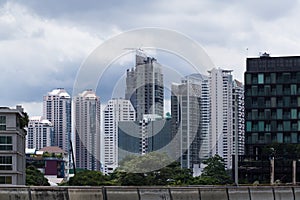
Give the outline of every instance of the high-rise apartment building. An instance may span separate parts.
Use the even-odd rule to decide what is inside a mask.
[[[180,163],[183,168],[189,168],[200,167],[201,159],[207,158],[209,153],[209,149],[208,145],[209,139],[209,107],[208,84],[208,77],[200,74],[193,74],[182,80],[182,83],[178,84],[172,84],[171,106],[172,120],[172,131],[173,135],[180,135],[178,143],[178,149],[180,157]]]
[[[274,172],[273,181],[278,180],[282,182],[292,182],[293,167],[293,160],[296,164],[298,174],[300,169],[299,166],[300,122],[300,56],[276,57],[272,57],[265,53],[261,56],[256,58],[247,58],[247,68],[245,74],[245,123],[246,121],[245,132],[246,141],[245,150],[246,158],[240,161],[240,177],[246,179],[250,182],[256,181],[270,183],[272,179],[270,171],[271,167],[270,160],[274,162]],[[300,182],[300,177],[297,175],[296,181]]]
[[[55,89],[53,90],[43,97],[43,117],[51,122],[54,128],[53,137],[51,142],[51,146],[57,146],[61,148],[67,152],[69,152],[69,144],[71,137],[71,99],[70,95],[66,92],[66,90],[59,88],[60,89]]]
[[[237,154],[239,155],[244,155],[245,137],[245,132],[244,127],[245,129],[244,116],[244,85],[240,82],[234,79],[233,84],[233,89],[232,93],[233,97],[233,109],[232,122],[233,130],[232,128],[233,134],[233,154],[239,153]],[[236,142],[237,140],[237,145],[238,149],[236,152]],[[237,135],[237,139],[236,140],[236,135]]]
[[[136,67],[127,70],[126,83],[125,99],[130,100],[136,112],[136,120],[142,120],[144,114],[155,114],[163,116],[164,110],[164,90],[163,79],[162,68],[155,58],[148,57],[141,52],[138,52],[136,56]]]
[[[17,106],[16,109],[12,109],[5,107],[0,107],[0,184],[17,185],[25,185],[25,168],[26,164],[25,159],[25,143],[26,131],[23,129],[25,125],[22,119],[24,117],[23,113],[23,109],[21,106]]]
[[[53,126],[50,121],[40,116],[29,117],[28,129],[26,137],[26,148],[39,150],[40,149],[44,147],[51,146],[51,139],[53,135]]]
[[[75,144],[75,152],[76,168],[86,169],[91,170],[100,170],[101,168],[100,159],[101,135],[101,115],[100,98],[94,92],[90,90],[86,90],[74,98],[74,122]]]
[[[135,121],[136,117],[136,113],[134,108],[129,100],[121,99],[113,99],[108,101],[107,105],[104,110],[104,164],[105,172],[107,173],[111,173],[118,165],[118,125],[120,121]]]
[[[200,134],[201,140],[200,151],[199,156],[201,161],[208,159],[211,155],[210,142],[210,119],[211,113],[210,104],[211,102],[209,86],[209,80],[208,76],[202,75],[198,74],[200,75],[193,75],[197,77],[198,77],[198,81],[200,81],[201,86],[201,90],[200,95],[201,93],[200,106]]]
[[[213,68],[213,69],[209,71],[210,93],[211,99],[211,104],[210,108],[211,110],[210,139],[210,148],[212,152],[212,155],[218,154],[224,159],[226,168],[231,169],[232,167],[233,143],[233,121],[232,117],[233,113],[233,105],[232,92],[233,84],[232,73],[231,75],[232,70],[226,70]]]

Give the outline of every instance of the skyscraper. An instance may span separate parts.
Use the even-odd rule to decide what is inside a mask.
[[[232,89],[233,85],[232,74],[231,75],[232,70],[226,70],[213,68],[213,69],[209,71],[210,90],[211,102],[211,109],[210,142],[210,148],[212,152],[212,155],[218,154],[224,159],[226,168],[231,169],[232,167],[233,141],[233,134],[232,113],[233,109],[232,96]]]
[[[39,150],[40,149],[44,147],[51,146],[51,139],[53,135],[53,126],[50,121],[40,116],[29,117],[28,129],[26,139],[26,148]]]
[[[144,114],[155,114],[163,116],[164,110],[164,93],[163,76],[161,66],[156,60],[155,58],[148,57],[140,51],[136,56],[136,67],[127,70],[126,84],[125,99],[130,100],[132,104],[136,111],[136,120],[142,120]]]
[[[118,165],[118,125],[120,121],[135,121],[136,117],[135,118],[136,113],[134,108],[129,100],[121,99],[111,99],[113,100],[109,100],[107,105],[104,110],[104,158],[105,172],[107,173],[111,173]]]
[[[232,118],[233,128],[233,154],[238,153],[238,155],[244,155],[245,136],[245,132],[244,127],[245,129],[244,110],[244,87],[242,83],[234,79],[233,84],[233,89],[232,93],[233,97],[233,114]],[[238,143],[238,148],[236,152],[236,149],[236,140]],[[235,138],[236,136],[236,131],[237,133],[237,139]]]
[[[100,129],[101,119],[100,121],[101,114],[100,99],[94,92],[90,90],[86,90],[74,98],[74,115],[75,119],[74,123],[75,143],[75,152],[76,168],[79,168],[91,170],[100,170],[100,148],[101,146],[100,139],[101,127]]]
[[[67,152],[69,152],[69,142],[71,138],[71,98],[69,94],[64,89],[60,88],[59,89],[55,89],[50,92],[48,92],[48,94],[44,96],[43,101],[43,117],[51,122],[54,128],[53,137],[51,142],[51,146],[57,146],[61,148]]]
[[[172,84],[171,108],[172,118],[172,129],[173,135],[178,134],[180,135],[178,143],[178,149],[175,151],[179,151],[181,167],[185,168],[192,168],[196,165],[200,166],[201,161],[200,160],[201,133],[201,116],[202,112],[201,107],[201,100],[202,84],[207,78],[199,74],[193,74],[183,79],[181,84]],[[203,130],[206,135],[208,130]]]
[[[273,181],[278,180],[282,182],[293,182],[292,173],[292,162],[297,162],[297,170],[299,174],[299,165],[300,151],[299,151],[300,137],[300,56],[276,57],[272,57],[265,53],[259,57],[255,58],[247,58],[247,69],[245,73],[245,122],[246,120],[245,133],[246,140],[245,151],[246,157],[240,164],[240,175],[252,182],[258,180],[259,182],[270,183],[270,160],[273,160],[275,167]],[[297,175],[296,181],[300,182],[300,177]]]

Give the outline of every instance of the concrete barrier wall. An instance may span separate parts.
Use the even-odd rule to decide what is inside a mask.
[[[227,189],[228,188],[200,188],[200,192],[201,200],[210,200],[214,199],[219,200],[228,200]]]
[[[170,194],[168,189],[161,188],[163,189],[157,188],[143,188],[139,189],[140,200],[171,200]]]
[[[295,187],[293,188],[295,200],[299,200],[298,199],[300,200],[300,187]]]
[[[68,190],[65,188],[55,187],[40,187],[38,188],[30,188],[30,195],[29,193],[30,200],[39,200],[43,199],[48,200],[52,200],[56,199],[63,200],[68,200]]]
[[[273,187],[269,186],[261,187],[196,187],[24,187],[4,187],[0,187],[0,200],[47,200],[79,200],[83,199],[92,200],[215,200],[237,200],[241,199],[246,200],[295,200],[300,199],[300,187],[297,186],[293,187]]]
[[[294,197],[293,188],[285,187],[275,187],[277,188],[273,188],[275,199],[278,200],[294,199]]]
[[[271,187],[252,187],[254,188],[250,188],[250,193],[251,199],[257,199],[270,200],[274,200],[273,188]]]
[[[106,199],[103,200],[120,200],[118,199],[127,200],[139,200],[139,196],[138,189],[135,187],[108,187],[104,190],[106,193]]]
[[[237,188],[228,188],[228,196],[230,200],[251,200],[250,197],[250,192],[249,188],[246,188],[242,187],[244,188],[237,187],[239,188],[235,187]]]
[[[172,198],[172,200],[193,200],[197,199],[198,200],[200,199],[199,190],[198,188],[190,188],[186,187],[188,188],[174,188],[170,189],[170,193]]]
[[[82,188],[82,187],[80,188],[69,188],[67,189],[69,198],[69,200],[103,200],[103,190],[98,188],[90,188],[86,187]]]
[[[0,199],[3,200],[30,200],[30,192],[29,188],[0,188]]]

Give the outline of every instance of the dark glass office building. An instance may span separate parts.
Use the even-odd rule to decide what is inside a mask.
[[[300,56],[278,57],[272,57],[265,53],[261,56],[257,58],[247,58],[247,68],[245,74],[245,135],[246,139],[245,152],[245,156],[239,158],[239,169],[240,179],[250,182],[256,181],[270,183],[270,172],[271,164],[270,160],[274,158],[275,166],[274,180],[282,182],[292,182],[292,164],[293,160],[297,160],[297,172],[300,172],[300,164],[298,161],[300,157]],[[297,182],[300,181],[300,177],[297,177]]]

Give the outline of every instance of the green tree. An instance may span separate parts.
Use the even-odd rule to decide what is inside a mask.
[[[26,112],[22,112],[23,116],[23,117],[20,118],[20,128],[22,129],[28,126],[29,121],[29,117],[27,113]]]
[[[130,157],[123,159],[126,161],[121,162],[120,165],[119,169],[120,169],[129,173],[146,173],[150,171],[158,170],[162,168],[171,163],[171,161],[167,155],[163,153],[153,152],[140,156],[128,156]]]
[[[181,169],[180,163],[176,162],[171,162],[167,155],[161,153],[154,152],[141,156],[132,156],[129,158],[127,158],[122,162],[120,167],[116,169],[114,173],[111,175],[111,179],[115,183],[126,186],[158,185],[187,185],[193,178],[190,169]],[[133,173],[138,172],[140,173]]]
[[[84,170],[84,171],[77,172],[75,176],[70,178],[68,183],[66,184],[73,186],[96,186],[109,185],[109,178],[101,173],[100,171],[94,171]]]
[[[218,155],[215,155],[215,156],[208,159],[203,163],[207,165],[206,167],[205,167],[201,176],[195,178],[192,184],[207,185],[222,185],[232,183],[232,181],[230,177],[227,173],[225,169],[225,166],[223,158]]]
[[[31,165],[26,168],[26,185],[31,186],[49,186],[48,179],[44,177],[43,173],[40,172],[37,168],[32,165]]]

